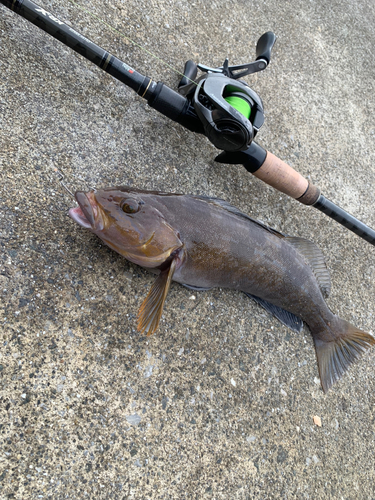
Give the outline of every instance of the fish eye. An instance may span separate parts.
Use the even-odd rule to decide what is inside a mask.
[[[139,203],[136,200],[128,199],[122,202],[120,206],[123,211],[128,214],[133,214],[138,212],[140,208],[140,207]]]

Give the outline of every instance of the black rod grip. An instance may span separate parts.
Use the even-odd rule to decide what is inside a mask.
[[[192,60],[188,60],[185,64],[183,75],[184,75],[181,79],[179,84],[178,87],[182,87],[186,85],[188,85],[194,81],[197,75],[197,66]]]

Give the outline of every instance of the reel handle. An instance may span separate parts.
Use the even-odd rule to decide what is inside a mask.
[[[256,60],[263,59],[267,61],[267,65],[269,64],[271,57],[271,51],[276,40],[276,37],[274,33],[270,31],[263,34],[259,39],[257,43],[256,50]]]

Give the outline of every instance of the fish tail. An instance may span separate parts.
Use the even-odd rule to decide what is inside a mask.
[[[327,335],[327,330],[318,332],[312,331],[314,340],[319,370],[321,384],[324,392],[327,392],[332,385],[347,371],[351,364],[358,360],[361,355],[372,345],[375,344],[375,339],[369,334],[364,332],[341,318],[334,316],[328,325],[331,335]]]

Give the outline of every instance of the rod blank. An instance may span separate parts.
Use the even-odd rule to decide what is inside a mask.
[[[29,0],[0,0],[0,3],[7,7],[36,26],[75,51],[138,93],[147,88],[151,79],[142,75],[105,50],[41,7]]]
[[[335,204],[326,198],[321,194],[316,202],[313,206],[348,229],[367,241],[373,245],[375,245],[375,231]]]

